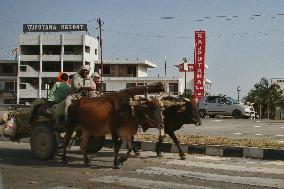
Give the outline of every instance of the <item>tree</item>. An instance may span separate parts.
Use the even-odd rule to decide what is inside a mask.
[[[268,80],[265,78],[261,78],[260,82],[255,84],[253,89],[249,90],[248,96],[244,97],[245,101],[254,103],[254,107],[256,111],[258,111],[259,114],[261,118],[263,117],[267,117],[268,119],[273,118],[274,118],[275,114],[276,107],[279,106],[283,106],[284,102],[283,91],[278,84],[270,84]]]

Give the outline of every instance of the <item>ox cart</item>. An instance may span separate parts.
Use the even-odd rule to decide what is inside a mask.
[[[61,144],[63,140],[65,131],[67,126],[64,123],[64,118],[59,126],[55,127],[55,122],[52,117],[41,115],[37,116],[37,119],[31,123],[29,121],[33,111],[34,107],[45,103],[47,101],[44,99],[36,99],[31,106],[27,108],[23,108],[19,110],[15,110],[5,113],[6,117],[4,121],[0,122],[0,136],[2,135],[7,138],[11,141],[19,142],[22,138],[30,138],[30,142],[31,150],[36,159],[43,160],[48,160],[53,159],[56,154],[61,148]],[[120,93],[126,93],[134,95],[144,95],[147,93],[155,93],[164,92],[164,87],[162,83],[153,84],[144,86],[139,86],[127,89],[124,89],[113,94]],[[102,147],[104,142],[105,136],[98,138],[89,138],[87,146],[87,152],[95,152],[99,151]],[[112,95],[113,93],[108,93],[107,95]]]
[[[66,130],[65,126],[62,121],[58,127],[54,127],[55,121],[50,117],[42,115],[38,116],[37,120],[35,120],[32,124],[29,122],[34,106],[45,102],[45,99],[36,99],[30,108],[26,108],[13,110],[6,113],[2,116],[8,118],[4,118],[4,122],[0,130],[0,134],[7,138],[11,141],[20,143],[21,139],[29,138],[30,142],[31,150],[35,158],[42,160],[48,160],[53,159],[60,147],[63,141],[63,137]],[[89,140],[89,145],[93,148],[88,151],[97,151],[102,148],[104,138],[97,140],[93,138]]]

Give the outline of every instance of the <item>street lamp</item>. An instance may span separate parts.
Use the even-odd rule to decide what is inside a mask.
[[[183,58],[184,66],[185,77],[184,75],[185,79],[185,85],[184,94],[186,97],[186,73],[188,69],[188,67],[186,63],[187,63],[187,58]]]
[[[237,88],[238,100],[239,102],[239,92],[241,91],[239,85]]]

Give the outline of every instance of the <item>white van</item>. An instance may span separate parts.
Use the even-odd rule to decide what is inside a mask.
[[[249,118],[254,119],[255,117],[255,112],[253,107],[251,106],[245,105],[237,101],[230,97],[222,96],[205,96],[200,99],[199,105],[199,109],[201,117],[211,116],[215,116],[219,115],[224,116],[231,116],[235,118],[235,119],[244,118]]]

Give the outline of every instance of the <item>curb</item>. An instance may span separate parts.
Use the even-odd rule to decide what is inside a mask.
[[[180,146],[185,153],[192,154],[202,154],[214,156],[233,157],[255,158],[259,159],[274,160],[284,160],[284,149],[271,149],[267,148],[247,147],[242,147],[244,146],[236,147],[231,147],[219,145],[191,145],[181,144]],[[149,151],[155,151],[156,142],[155,142],[134,141],[136,146],[138,150]],[[178,151],[176,145],[171,143],[162,143],[160,148],[162,152],[175,153],[179,152]],[[102,146],[112,148],[112,140],[110,139],[105,139],[104,145]],[[123,143],[121,148],[125,149],[125,143]]]

